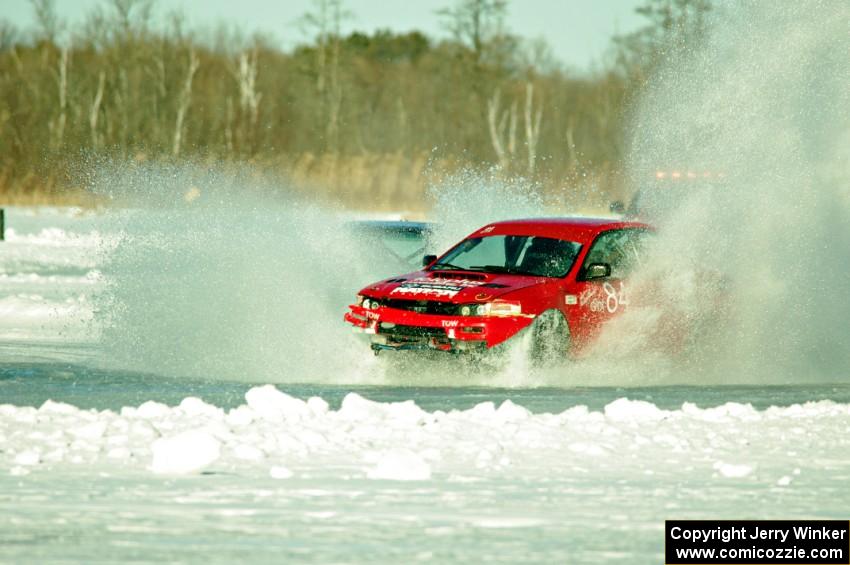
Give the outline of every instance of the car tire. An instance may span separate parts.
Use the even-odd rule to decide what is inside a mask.
[[[570,342],[570,333],[568,324],[562,313],[557,310],[547,310],[538,316],[531,325],[531,342],[528,350],[531,366],[540,367],[550,366],[554,364],[562,363],[567,360]]]

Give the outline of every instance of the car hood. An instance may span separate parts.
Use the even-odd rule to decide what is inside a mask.
[[[548,278],[521,275],[478,273],[466,273],[446,271],[419,271],[410,274],[381,281],[363,289],[362,293],[374,298],[385,299],[420,300],[460,303],[479,302],[491,300],[520,289],[546,282]]]

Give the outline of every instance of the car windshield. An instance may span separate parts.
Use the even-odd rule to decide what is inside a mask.
[[[469,238],[457,245],[436,262],[429,270],[464,270],[552,277],[563,277],[569,272],[581,247],[579,243],[543,237],[515,235],[495,235],[491,236]]]

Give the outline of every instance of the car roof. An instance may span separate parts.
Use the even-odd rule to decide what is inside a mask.
[[[614,229],[634,228],[643,229],[653,229],[651,225],[641,222],[624,220],[620,218],[604,217],[565,217],[533,218],[510,220],[491,223],[475,231],[471,236],[502,235],[524,235],[548,237],[580,242],[590,242],[598,233]]]
[[[400,220],[396,221],[373,220],[350,221],[347,225],[350,229],[367,232],[378,233],[422,233],[427,232],[433,229],[433,223]]]

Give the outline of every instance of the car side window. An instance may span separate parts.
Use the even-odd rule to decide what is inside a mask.
[[[644,259],[644,252],[648,238],[652,235],[651,231],[640,229],[624,229],[605,232],[599,235],[588,253],[583,269],[594,263],[604,263],[611,266],[611,278],[624,278],[641,265]]]

